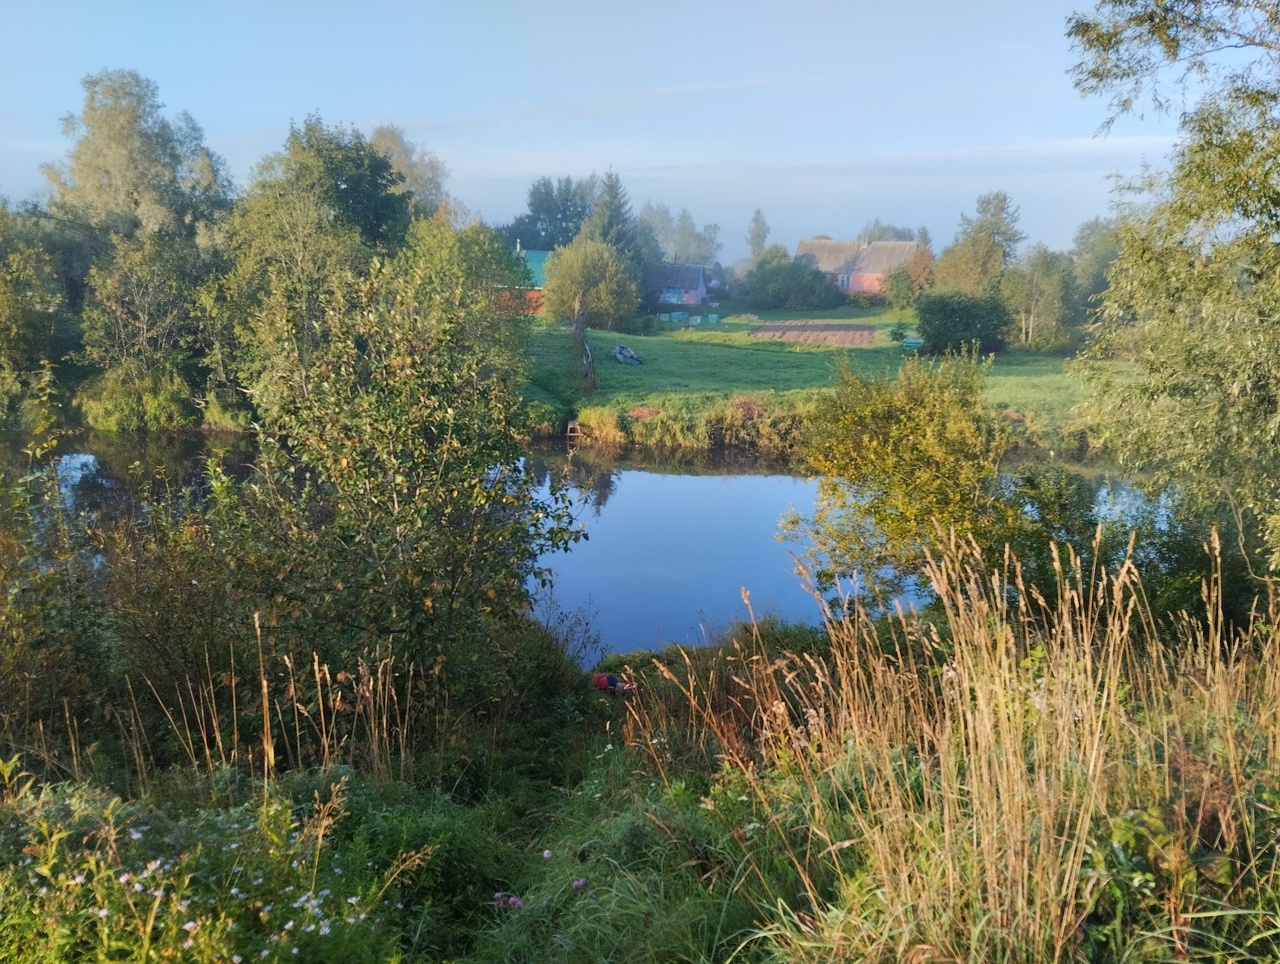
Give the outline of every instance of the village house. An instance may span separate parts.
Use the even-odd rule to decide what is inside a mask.
[[[818,238],[802,241],[798,244],[795,260],[805,262],[833,278],[840,289],[850,293],[881,293],[887,275],[900,268],[905,268],[924,246],[914,241],[840,241]]]
[[[702,265],[678,264],[646,265],[643,276],[643,293],[646,299],[660,304],[675,305],[697,305],[706,302],[708,297],[708,281],[706,268]]]
[[[523,260],[532,277],[533,287],[526,296],[529,311],[535,314],[541,311],[543,298],[542,291],[546,282],[546,263],[550,251],[532,250],[523,248],[519,240],[516,241],[516,255]]]

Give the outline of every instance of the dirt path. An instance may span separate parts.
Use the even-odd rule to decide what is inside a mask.
[[[781,320],[765,323],[751,332],[751,336],[764,339],[833,345],[845,347],[870,347],[874,344],[876,330],[874,326],[839,322],[813,322],[801,320]]]

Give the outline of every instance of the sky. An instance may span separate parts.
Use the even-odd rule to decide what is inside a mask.
[[[222,0],[218,4],[151,0],[4,0],[6,52],[0,59],[0,195],[22,202],[45,190],[41,164],[63,160],[69,145],[59,120],[83,104],[82,77],[106,69],[131,69],[156,82],[167,114],[189,111],[242,188],[261,157],[281,149],[291,124],[317,112],[326,124],[353,125],[368,134],[379,123],[394,123],[447,164],[447,190],[488,223],[504,223],[524,210],[528,187],[535,178],[617,171],[637,211],[646,200],[689,210],[698,224],[718,223],[726,265],[747,254],[745,235],[754,209],[761,208],[775,241],[789,247],[816,234],[852,239],[869,219],[929,229],[937,249],[953,240],[962,213],[973,211],[978,194],[1003,189],[1018,205],[1029,240],[1066,250],[1080,222],[1108,213],[1116,180],[1163,164],[1177,133],[1172,117],[1123,118],[1103,137],[1106,102],[1078,95],[1066,73],[1075,60],[1065,33],[1065,18],[1091,0],[685,0],[619,4],[590,0],[383,0],[376,4],[322,0]]]

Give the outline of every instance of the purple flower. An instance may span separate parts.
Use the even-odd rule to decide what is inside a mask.
[[[581,890],[587,883],[587,878],[583,877],[574,880],[572,884],[573,889],[577,890]]]
[[[552,859],[554,853],[549,849],[543,851],[542,855],[543,859]]]
[[[508,898],[507,902],[510,907],[517,909],[523,908],[523,903],[517,896],[512,896]]]

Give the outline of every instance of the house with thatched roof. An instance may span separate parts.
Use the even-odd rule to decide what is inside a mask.
[[[708,286],[707,269],[702,264],[661,264],[646,266],[643,275],[643,292],[646,299],[661,304],[684,305],[699,305],[707,300]]]
[[[820,238],[800,241],[794,260],[806,263],[833,277],[840,289],[849,292],[879,293],[883,288],[885,277],[899,268],[905,268],[924,246],[914,241],[838,241]]]

